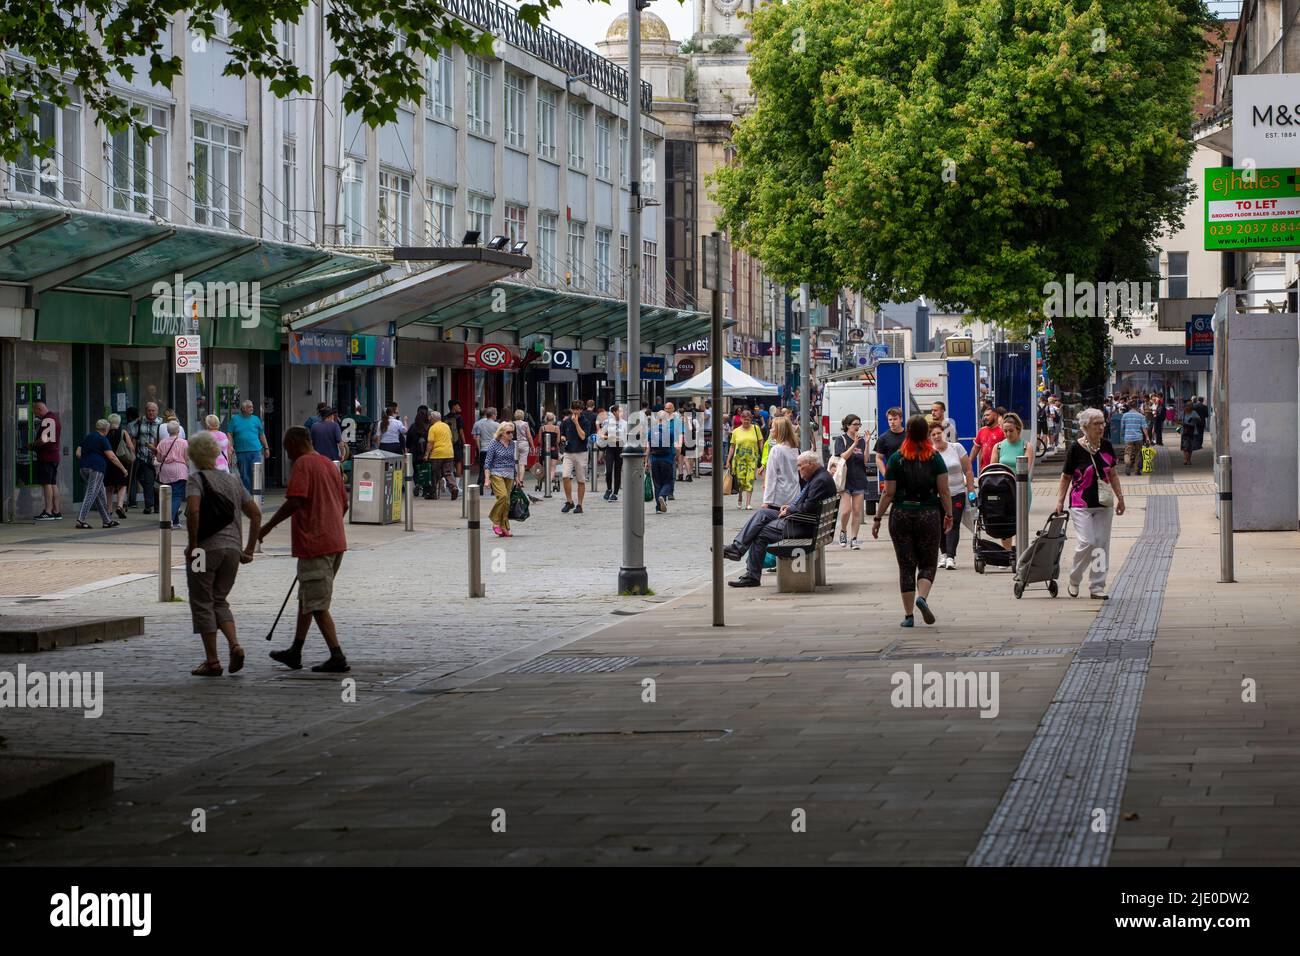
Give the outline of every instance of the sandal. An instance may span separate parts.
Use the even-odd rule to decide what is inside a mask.
[[[205,661],[197,667],[191,671],[192,676],[207,677],[216,677],[223,675],[223,669],[220,663],[213,663]]]
[[[232,675],[243,669],[245,661],[245,653],[242,646],[237,645],[230,650],[230,656],[229,671]]]
[[[78,520],[74,526],[78,529],[91,529],[91,524]]]

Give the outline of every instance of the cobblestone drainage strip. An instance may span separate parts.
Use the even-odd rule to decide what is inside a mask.
[[[1070,664],[1013,777],[967,866],[1102,866],[1107,864],[1118,824],[1132,746],[1162,604],[1163,594],[1179,532],[1178,499],[1154,496],[1148,501],[1145,526],[1113,584],[1111,595]]]

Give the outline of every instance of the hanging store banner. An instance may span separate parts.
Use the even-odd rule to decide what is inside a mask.
[[[467,344],[465,348],[465,368],[495,371],[503,371],[518,368],[520,359],[508,346],[490,343],[476,346]]]
[[[390,367],[394,365],[393,339],[386,336],[356,335],[343,332],[323,331],[310,331],[299,333],[291,333],[289,337],[289,364],[347,366],[367,366]]]
[[[653,355],[649,356],[643,355],[640,359],[640,376],[641,380],[664,381],[666,362],[662,355]]]
[[[1232,152],[1235,163],[1241,166],[1266,167],[1300,166],[1300,74],[1237,74],[1232,77]]]
[[[1204,170],[1205,250],[1236,250],[1265,249],[1283,251],[1300,250],[1300,168],[1276,168],[1232,169],[1213,167]]]

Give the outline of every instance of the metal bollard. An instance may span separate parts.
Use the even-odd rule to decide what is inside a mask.
[[[588,452],[588,480],[590,489],[593,494],[599,491],[598,483],[598,475],[596,465],[597,456],[594,445],[589,445]]]
[[[256,499],[259,509],[264,509],[264,463],[260,461],[254,463],[253,468],[252,480],[253,486],[253,494]]]
[[[1016,462],[1017,496],[1016,500],[1017,516],[1017,531],[1015,549],[1017,557],[1015,566],[1018,566],[1020,556],[1024,554],[1029,540],[1029,460],[1027,456],[1018,456]]]
[[[172,547],[171,508],[172,488],[165,483],[158,487],[160,541],[159,546],[159,602],[169,602],[175,597],[171,581]]]
[[[1219,457],[1219,490],[1218,494],[1220,518],[1220,583],[1234,583],[1233,518],[1231,456],[1225,455]]]
[[[555,435],[551,432],[544,432],[543,437],[544,459],[544,476],[543,497],[547,499],[552,498],[553,468],[552,454]]]
[[[467,524],[468,538],[468,581],[470,598],[481,598],[486,596],[482,577],[480,523],[480,488],[476,485],[467,485],[465,494],[468,516]]]
[[[404,531],[414,531],[413,521],[414,485],[413,456],[408,451],[405,456],[405,471],[403,492],[404,498],[403,504],[404,508]]]
[[[460,486],[462,505],[462,518],[466,518],[468,514],[467,510],[468,492],[468,481],[470,473],[471,463],[471,449],[470,445],[467,441],[463,446],[463,472],[460,482]]]

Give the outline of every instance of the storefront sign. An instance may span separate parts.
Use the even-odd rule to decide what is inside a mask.
[[[1281,74],[1237,75],[1232,77],[1233,118],[1232,123],[1232,152],[1235,162],[1243,166],[1251,165],[1258,169],[1262,167],[1300,166],[1300,80],[1300,74]]]
[[[1211,250],[1271,249],[1276,250],[1300,250],[1300,174],[1296,167],[1237,169],[1212,167],[1205,170],[1205,249]]]
[[[542,361],[552,369],[571,370],[577,371],[579,367],[579,355],[576,349],[554,349],[543,352]]]
[[[395,364],[394,359],[393,338],[386,336],[364,335],[351,335],[349,342],[349,350],[350,364],[357,366],[391,367]]]
[[[1163,347],[1154,347],[1114,346],[1112,350],[1113,354],[1113,362],[1116,373],[1143,371],[1208,371],[1211,367],[1211,358],[1206,355],[1189,355],[1182,349]]]
[[[812,350],[812,356],[815,361],[830,361],[832,357],[832,348],[816,348]]]
[[[706,354],[710,352],[709,337],[706,336],[693,342],[683,346],[679,346],[675,351],[689,353],[702,353]]]
[[[500,371],[517,368],[519,364],[519,357],[513,353],[508,346],[495,344],[486,344],[475,346],[466,344],[465,349],[465,364],[467,368]]]
[[[689,359],[684,359],[676,362],[676,377],[679,379],[688,379],[696,374],[696,366],[694,361]]]
[[[666,363],[664,357],[657,355],[648,356],[642,355],[640,359],[640,376],[641,380],[663,381],[665,377],[665,369]]]
[[[311,331],[300,333],[291,333],[289,337],[289,364],[348,366],[365,366],[392,367],[394,363],[394,339],[385,336],[359,335],[328,331]]]
[[[1214,332],[1212,328],[1212,315],[1196,315],[1186,325],[1186,354],[1190,356],[1212,356],[1214,351]]]
[[[179,374],[191,374],[201,372],[201,338],[197,335],[175,335],[174,340],[174,352],[175,372]]]

